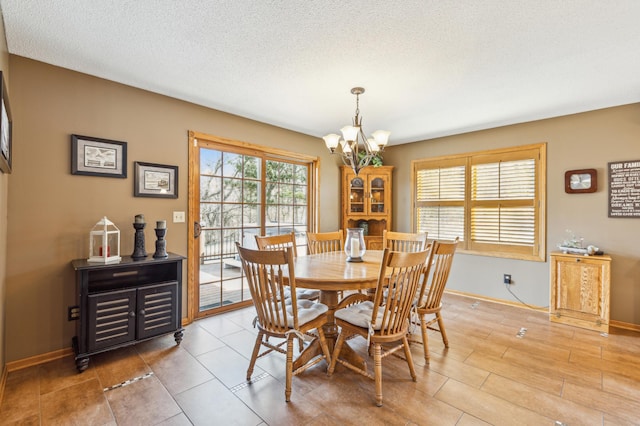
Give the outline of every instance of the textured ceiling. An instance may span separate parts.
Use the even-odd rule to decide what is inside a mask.
[[[364,129],[368,134],[379,128],[391,131],[390,145],[631,103],[640,101],[640,0],[563,0],[375,0],[307,0],[0,0],[10,53],[67,68],[315,136],[336,132],[353,118],[356,100],[349,90],[356,85],[367,88],[359,100]]]

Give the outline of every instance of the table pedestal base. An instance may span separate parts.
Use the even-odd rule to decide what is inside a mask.
[[[322,290],[320,294],[320,302],[328,306],[328,319],[327,323],[323,328],[329,351],[332,356],[339,331],[335,321],[334,313],[338,303],[338,291]],[[316,340],[306,347],[293,364],[293,371],[304,365],[315,357],[323,354],[320,344],[319,339]],[[354,365],[362,369],[366,369],[366,360],[356,352],[345,341],[340,353],[340,358],[345,360]]]

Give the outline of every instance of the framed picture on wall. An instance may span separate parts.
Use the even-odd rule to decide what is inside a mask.
[[[4,74],[0,71],[0,170],[5,173],[11,173],[12,169],[12,122],[8,96],[4,79]]]
[[[165,165],[141,162],[134,162],[135,173],[134,178],[134,196],[139,197],[176,198],[178,198],[178,166]]]
[[[104,139],[100,138],[77,135],[73,134],[71,137],[71,173],[75,175],[101,176],[105,177],[122,178],[127,178],[127,143],[125,142]]]

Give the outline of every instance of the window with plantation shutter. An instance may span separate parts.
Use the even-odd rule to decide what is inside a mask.
[[[546,144],[534,145],[414,161],[413,166],[415,203],[414,214],[414,224],[417,232],[427,232],[430,239],[446,239],[461,238],[460,249],[467,253],[532,260],[544,260],[545,188],[545,171]]]
[[[429,238],[438,239],[454,239],[458,236],[462,241],[464,234],[465,165],[453,165],[419,170],[416,177],[417,210],[416,212],[418,232],[428,232]]]

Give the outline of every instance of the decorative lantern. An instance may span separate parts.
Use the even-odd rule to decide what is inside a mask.
[[[89,244],[90,250],[88,262],[103,263],[121,262],[120,251],[120,231],[106,216],[99,220],[90,232],[90,239]]]
[[[344,247],[345,251],[347,255],[347,262],[363,262],[362,256],[365,254],[366,250],[364,238],[364,228],[348,228],[347,231],[346,241]]]

